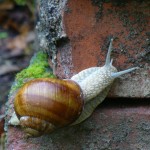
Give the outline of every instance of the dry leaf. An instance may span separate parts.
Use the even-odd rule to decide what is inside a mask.
[[[14,38],[10,40],[9,41],[7,47],[7,48],[12,49],[20,49],[21,50],[26,48],[28,43],[33,41],[35,37],[34,32],[30,32],[30,33],[17,36]]]
[[[13,1],[11,0],[6,0],[0,3],[0,9],[1,11],[6,10],[8,10],[13,9],[14,5]]]
[[[14,65],[7,61],[6,62],[5,64],[0,66],[0,75],[2,75],[12,72],[19,71],[20,69],[18,66]]]

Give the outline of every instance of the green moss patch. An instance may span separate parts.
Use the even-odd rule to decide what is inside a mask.
[[[26,82],[33,79],[38,78],[55,78],[55,76],[53,74],[52,70],[49,66],[48,62],[48,58],[47,54],[42,52],[39,52],[35,54],[32,58],[30,62],[30,65],[26,68],[21,71],[21,72],[16,75],[16,78],[14,83],[11,88],[10,94],[17,90],[18,89]]]

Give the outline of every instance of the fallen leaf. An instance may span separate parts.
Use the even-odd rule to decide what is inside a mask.
[[[14,2],[11,0],[6,0],[0,3],[0,8],[1,12],[3,10],[8,10],[13,9],[14,5]]]
[[[7,43],[7,48],[12,49],[20,49],[21,50],[26,48],[28,43],[33,41],[35,39],[35,35],[34,32],[30,32],[30,33],[17,36],[14,38],[9,40],[8,45]]]
[[[9,40],[7,47],[7,48],[12,49],[18,49],[16,48],[20,49],[24,49],[26,46],[26,42],[25,38],[27,37],[20,35],[18,36],[17,36],[14,38]]]
[[[3,75],[11,72],[15,72],[20,70],[21,69],[17,66],[12,64],[8,61],[6,61],[5,64],[1,65],[0,68],[0,75]]]

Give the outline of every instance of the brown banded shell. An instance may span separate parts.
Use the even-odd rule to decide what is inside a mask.
[[[48,132],[52,132],[54,129],[62,127],[72,123],[73,122],[79,117],[83,108],[83,99],[82,92],[78,84],[75,82],[71,80],[65,80],[53,79],[46,78],[42,79],[38,79],[27,82],[18,92],[15,98],[14,105],[16,114],[20,120],[20,122],[21,126],[25,128],[25,130],[29,135],[33,136],[37,136]]]

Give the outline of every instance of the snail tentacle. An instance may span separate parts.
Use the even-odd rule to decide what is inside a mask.
[[[134,70],[139,69],[139,67],[134,67],[123,71],[111,73],[111,77],[116,78],[122,75],[133,71]]]
[[[112,57],[110,64],[110,66],[112,66],[113,60],[113,59]]]
[[[105,64],[105,66],[110,66],[111,62],[111,55],[112,49],[113,45],[112,47],[113,37],[110,42],[107,54]]]

